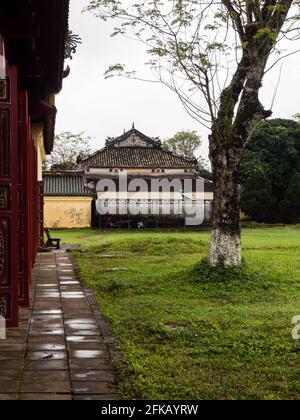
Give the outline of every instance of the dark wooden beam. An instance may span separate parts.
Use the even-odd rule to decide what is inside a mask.
[[[40,33],[40,15],[39,10],[41,2],[25,0],[11,0],[1,2],[0,7],[0,18],[1,32],[4,32],[5,37],[32,38],[38,37]]]
[[[34,39],[39,37],[40,35],[40,29],[39,25],[35,25],[33,24],[29,26],[23,22],[20,22],[20,26],[18,23],[8,24],[1,24],[1,29],[7,38],[29,38]]]

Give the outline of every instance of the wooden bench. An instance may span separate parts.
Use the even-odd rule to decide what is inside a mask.
[[[46,248],[55,248],[59,250],[60,249],[60,245],[61,239],[53,238],[51,238],[50,231],[49,229],[45,229],[45,232],[47,237],[47,241],[45,245]]]

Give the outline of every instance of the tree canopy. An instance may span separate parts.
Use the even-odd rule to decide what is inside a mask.
[[[241,180],[243,187],[242,198],[241,202],[242,210],[254,220],[260,222],[275,222],[296,223],[300,221],[300,122],[283,119],[274,119],[262,122],[255,131],[246,149],[244,157],[241,165]]]
[[[182,130],[177,132],[173,137],[163,142],[163,147],[169,150],[178,155],[185,156],[183,157],[191,158],[196,157],[196,152],[202,144],[201,138],[196,131]]]
[[[207,161],[198,155],[197,151],[200,147],[202,143],[201,136],[195,131],[186,130],[182,130],[177,132],[173,137],[163,142],[163,147],[169,150],[178,155],[181,155],[190,158],[197,158],[197,163],[196,168],[198,175],[206,179],[212,180],[212,174],[208,168],[209,166]]]
[[[46,162],[48,167],[54,171],[67,170],[71,170],[76,169],[77,165],[77,160],[81,157],[86,156],[91,153],[91,146],[90,142],[91,138],[86,136],[83,132],[78,134],[73,134],[69,132],[62,132],[55,137],[54,147],[52,152],[50,156],[48,157]]]

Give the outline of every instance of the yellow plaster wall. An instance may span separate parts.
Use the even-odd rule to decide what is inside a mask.
[[[37,167],[38,181],[42,181],[43,179],[42,172],[43,170],[42,165],[43,167],[43,162],[45,159],[46,155],[44,147],[43,129],[43,125],[41,124],[33,124],[32,129],[32,136],[34,140],[36,149],[37,149]]]
[[[241,221],[247,221],[251,220],[248,215],[243,212],[241,212]]]
[[[92,198],[88,197],[45,197],[44,202],[44,224],[46,228],[86,228],[91,227],[91,208]]]

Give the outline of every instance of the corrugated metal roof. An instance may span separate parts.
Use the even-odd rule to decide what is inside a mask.
[[[80,197],[91,196],[94,194],[84,187],[84,179],[82,175],[43,175],[44,187],[44,196],[75,196]]]

